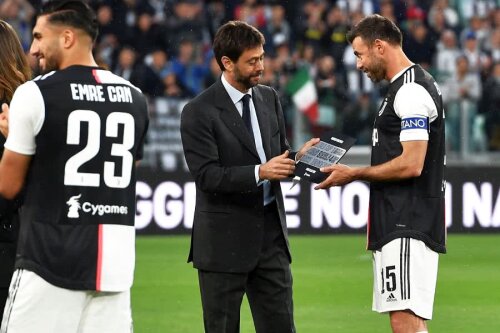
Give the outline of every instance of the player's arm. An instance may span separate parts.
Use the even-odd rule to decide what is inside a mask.
[[[420,176],[423,169],[428,145],[428,141],[406,141],[401,143],[403,150],[402,154],[392,160],[382,164],[375,166],[360,168],[355,172],[356,179],[368,181],[389,181],[406,179]]]
[[[32,156],[21,154],[5,149],[0,164],[0,195],[7,199],[13,199],[22,189],[31,160]]]
[[[416,177],[420,176],[424,166],[429,136],[428,133],[430,124],[437,116],[437,111],[433,100],[429,93],[421,86],[414,83],[410,83],[403,86],[398,92],[395,98],[394,106],[396,114],[403,120],[410,120],[401,125],[400,141],[402,148],[402,153],[393,159],[379,165],[359,168],[352,168],[342,165],[334,165],[321,169],[322,172],[330,173],[329,177],[324,181],[314,188],[319,189],[324,189],[333,186],[340,186],[356,180],[360,180],[372,182],[394,181]],[[414,119],[422,120],[417,122],[409,121]]]
[[[0,164],[0,194],[9,200],[13,198],[22,190],[31,161],[36,149],[35,137],[38,133],[43,123],[44,115],[44,101],[38,88],[34,82],[30,81],[23,84],[17,88],[11,101],[10,108],[6,105],[1,106],[3,110],[8,116],[7,120],[8,136],[4,148],[4,152]]]
[[[403,149],[402,154],[395,158],[387,162],[380,165],[356,168],[351,168],[344,165],[333,165],[321,169],[320,171],[331,174],[326,179],[315,187],[315,189],[325,189],[334,186],[341,186],[356,180],[375,182],[392,181],[405,179],[420,176],[424,165],[428,142],[424,140],[420,141],[409,141],[401,142]]]

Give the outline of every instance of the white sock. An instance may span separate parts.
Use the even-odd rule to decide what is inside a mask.
[[[415,332],[418,333],[428,333],[428,331],[417,331],[419,332]]]

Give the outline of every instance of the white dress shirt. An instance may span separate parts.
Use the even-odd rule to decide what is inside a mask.
[[[251,98],[249,103],[252,128],[255,141],[256,148],[262,164],[266,163],[267,161],[263,147],[262,139],[253,99]],[[221,78],[222,83],[239,113],[242,117],[243,103],[242,99],[245,94],[235,88],[228,82],[223,74]],[[264,205],[271,203],[275,198],[271,191],[271,185],[268,180],[260,181],[259,176],[259,169],[260,165],[255,165],[255,177],[257,185],[262,185],[264,193]],[[245,93],[252,96],[252,89],[250,89]]]

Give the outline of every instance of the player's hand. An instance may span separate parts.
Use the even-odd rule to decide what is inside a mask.
[[[329,173],[329,176],[322,182],[315,186],[315,190],[322,189],[326,189],[335,186],[341,186],[349,183],[355,180],[354,173],[353,174],[354,169],[342,164],[336,164],[321,168],[320,171],[325,173]]]
[[[280,180],[285,179],[293,175],[295,168],[295,161],[289,158],[289,151],[287,150],[282,154],[275,157],[263,164],[259,168],[259,176],[260,180]]]
[[[9,130],[8,126],[9,108],[7,104],[3,102],[2,107],[2,113],[0,113],[0,131],[2,135],[6,138],[7,138]]]
[[[318,143],[321,140],[318,138],[312,138],[303,145],[297,153],[296,155],[296,159],[297,161],[301,159],[310,148]]]

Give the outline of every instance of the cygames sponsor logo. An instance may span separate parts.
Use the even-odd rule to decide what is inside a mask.
[[[111,205],[101,204],[96,204],[89,202],[85,202],[80,205],[79,199],[81,198],[81,194],[71,197],[66,203],[69,207],[67,217],[70,218],[80,218],[80,211],[87,214],[91,214],[93,216],[97,215],[101,216],[106,215],[128,215],[128,206]]]

